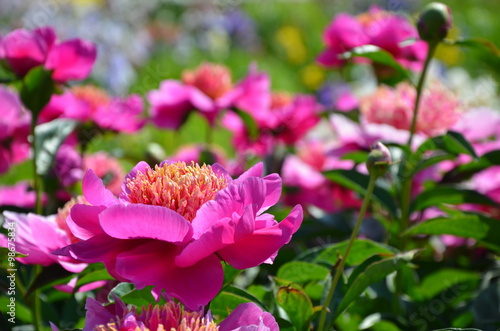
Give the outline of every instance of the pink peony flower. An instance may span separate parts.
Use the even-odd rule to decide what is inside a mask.
[[[0,173],[6,172],[12,164],[18,163],[26,160],[29,156],[30,145],[28,139],[30,128],[30,113],[24,110],[19,99],[18,95],[3,86],[0,86],[0,106],[1,110],[0,125]]]
[[[104,184],[107,189],[111,191],[115,195],[119,195],[121,192],[121,185],[125,177],[125,173],[122,167],[117,159],[111,156],[104,152],[99,152],[89,155],[85,155],[83,161],[84,172],[91,168],[97,176],[102,179]]]
[[[34,264],[47,266],[58,263],[65,269],[71,272],[77,273],[82,271],[87,265],[87,264],[67,256],[58,256],[51,253],[56,250],[78,241],[79,239],[72,235],[66,223],[66,218],[72,205],[76,203],[83,203],[84,199],[70,201],[58,214],[45,217],[35,214],[23,214],[6,211],[4,213],[6,221],[3,227],[13,226],[16,230],[16,251],[29,256],[16,259],[23,264]],[[0,233],[0,246],[7,247],[8,245],[7,237]]]
[[[103,90],[91,85],[77,86],[65,91],[62,95],[53,95],[49,103],[41,112],[39,118],[40,122],[47,122],[56,118],[67,118],[77,120],[83,122],[91,121],[101,128],[115,131],[131,133],[138,131],[145,124],[144,120],[140,118],[143,108],[142,99],[137,95],[133,94],[126,98],[111,97]]]
[[[36,196],[35,192],[31,189],[30,184],[26,181],[21,181],[12,186],[0,186],[0,206],[14,206],[22,208],[32,208],[35,206]]]
[[[163,305],[151,305],[141,307],[139,314],[135,307],[129,308],[116,296],[115,303],[104,307],[97,301],[91,298],[87,298],[86,305],[86,323],[82,331],[98,331],[129,330],[144,331],[151,330],[210,331],[254,330],[271,331],[278,331],[279,327],[273,316],[269,313],[265,312],[254,303],[247,303],[239,305],[227,318],[218,325],[213,320],[210,311],[205,315],[202,310],[192,311],[185,310],[181,304],[169,300]],[[57,327],[51,323],[52,331],[58,331]]]
[[[223,278],[221,259],[236,268],[244,269],[264,263],[272,263],[279,249],[291,239],[291,235],[296,232],[302,221],[302,209],[297,205],[281,223],[276,222],[273,216],[263,212],[279,200],[281,189],[281,179],[276,173],[262,178],[262,163],[254,166],[234,181],[218,163],[213,166],[165,162],[151,169],[145,162],[141,162],[126,176],[119,199],[115,198],[111,192],[105,189],[98,177],[89,169],[83,180],[83,192],[90,205],[75,205],[67,221],[74,235],[82,240],[58,252],[86,262],[103,262],[108,270],[117,280],[131,282],[138,288],[154,285],[153,291],[158,294],[165,290],[167,294],[180,300],[188,307],[195,309],[213,299],[222,286]]]
[[[222,65],[207,63],[203,63],[196,69],[192,71],[185,71],[182,76],[182,82],[174,80],[166,80],[161,83],[159,90],[150,91],[147,96],[148,100],[151,105],[150,112],[154,124],[161,128],[178,129],[185,121],[190,111],[196,109],[213,125],[216,117],[220,110],[235,107],[245,110],[257,112],[266,107],[268,101],[269,80],[266,74],[257,72],[255,67],[251,66],[248,76],[234,87],[229,69]]]
[[[402,130],[410,130],[416,93],[415,88],[408,83],[402,82],[397,85],[395,89],[385,86],[379,87],[375,93],[361,101],[360,110],[366,122],[370,123],[387,124]],[[424,91],[420,105],[417,121],[416,132],[422,133],[428,136],[433,136],[443,133],[457,122],[461,116],[460,103],[457,97],[436,82]]]
[[[412,70],[421,70],[424,62],[427,50],[427,44],[420,40],[408,45],[402,45],[402,42],[413,39],[418,39],[418,33],[415,27],[405,18],[380,9],[373,5],[368,12],[359,15],[355,17],[344,13],[337,15],[333,21],[326,29],[323,36],[327,49],[319,55],[317,61],[324,66],[341,67],[347,62],[339,57],[340,55],[356,47],[364,45],[374,45],[392,54],[397,61],[403,66]],[[366,62],[365,60],[357,59],[358,62]]]
[[[41,27],[31,31],[21,29],[15,30],[6,35],[3,41],[3,56],[14,72],[21,76],[27,75],[28,71],[37,66],[43,65],[48,70],[53,70],[52,76],[55,81],[64,82],[70,80],[81,80],[86,78],[90,73],[96,58],[96,49],[94,45],[87,41],[79,39],[74,39],[62,42],[58,41],[55,31],[50,27]]]

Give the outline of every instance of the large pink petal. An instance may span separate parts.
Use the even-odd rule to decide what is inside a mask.
[[[98,234],[102,234],[103,231],[99,223],[99,214],[107,208],[104,206],[92,206],[81,204],[76,204],[71,208],[70,215],[66,220],[67,225],[73,234],[78,238],[84,240],[88,239]]]
[[[231,313],[227,318],[220,323],[219,330],[221,331],[244,330],[245,327],[255,326],[259,327],[266,326],[263,328],[255,328],[252,330],[261,330],[278,331],[279,327],[273,316],[269,313],[264,311],[254,303],[247,303],[241,304],[235,309]]]
[[[160,240],[175,243],[181,243],[190,240],[192,235],[192,228],[189,222],[176,212],[165,207],[139,204],[130,204],[126,206],[118,204],[108,208],[99,215],[100,223],[103,229],[109,236],[119,239],[128,239],[147,238]]]
[[[260,162],[250,168],[238,178],[233,181],[234,184],[239,184],[246,180],[247,178],[254,177],[261,177],[263,173],[263,164],[264,163]]]
[[[90,42],[79,39],[74,39],[52,46],[46,60],[45,67],[50,70],[54,70],[52,77],[55,81],[64,82],[70,80],[81,80],[88,77],[92,69],[94,63],[96,59],[97,53],[95,46]]]
[[[92,331],[96,326],[101,325],[105,325],[115,318],[117,317],[110,312],[99,302],[91,298],[87,298],[85,306],[86,311],[85,326],[82,331]]]
[[[298,204],[283,221],[272,227],[255,231],[253,234],[241,240],[218,251],[220,257],[234,267],[238,269],[244,269],[256,266],[266,261],[284,245],[290,241],[292,234],[296,232],[302,221],[303,215],[302,208]]]
[[[88,202],[92,205],[97,206],[101,205],[108,207],[117,203],[118,203],[118,199],[108,190],[105,187],[101,179],[94,173],[92,169],[88,169],[84,177],[82,184],[83,194]]]
[[[154,285],[156,293],[161,293],[162,289],[169,295],[178,299],[190,309],[197,309],[208,304],[214,298],[221,288],[223,281],[223,272],[221,264],[218,258],[214,254],[192,266],[187,268],[180,268],[175,265],[175,257],[178,253],[181,247],[176,245],[159,241],[150,241],[127,252],[122,253],[117,256],[116,267],[116,271],[124,278],[129,280],[139,289],[147,286]]]
[[[184,85],[174,80],[166,80],[161,83],[160,89],[151,91],[147,94],[147,98],[151,106],[150,109],[150,113],[153,123],[160,128],[174,129],[178,129],[185,121],[189,112],[193,109],[190,99],[191,92],[190,87]]]
[[[279,200],[281,195],[282,187],[282,181],[281,177],[277,174],[271,174],[264,177],[263,179],[265,183],[266,189],[266,195],[265,200],[261,208],[258,213],[262,213],[270,207],[276,204]]]
[[[13,70],[15,72],[19,75],[24,76],[31,69],[36,66],[43,64],[46,58],[47,46],[44,40],[32,32],[24,29],[19,29],[11,32],[4,38],[3,45],[4,43],[5,58]]]

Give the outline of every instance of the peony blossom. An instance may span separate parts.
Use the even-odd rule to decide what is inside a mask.
[[[151,105],[150,112],[153,123],[161,128],[178,129],[186,120],[189,113],[196,109],[213,125],[216,117],[222,109],[236,107],[245,110],[258,112],[267,107],[268,101],[269,80],[266,74],[259,73],[253,65],[246,78],[234,86],[229,69],[222,65],[207,63],[203,63],[196,69],[192,71],[185,71],[182,76],[182,81],[172,80],[165,80],[160,85],[160,89],[148,92],[147,99]]]
[[[30,113],[24,110],[19,99],[18,95],[3,86],[0,86],[0,107],[2,110],[0,120],[0,173],[6,172],[13,164],[21,162],[25,160],[29,157],[29,152],[30,146],[28,139],[30,128]]]
[[[405,18],[380,9],[376,6],[372,6],[369,11],[354,17],[348,14],[343,13],[336,16],[332,23],[327,27],[323,35],[323,39],[327,47],[318,57],[317,61],[324,66],[339,67],[343,66],[347,62],[339,56],[356,47],[366,45],[373,45],[379,47],[393,55],[396,60],[404,67],[413,70],[421,70],[424,62],[427,50],[427,44],[421,40],[408,45],[402,45],[403,42],[414,39],[418,39],[418,33],[415,27]]]
[[[103,262],[111,275],[120,281],[132,282],[138,288],[154,285],[153,291],[159,295],[164,289],[168,295],[177,298],[191,309],[196,309],[212,300],[221,288],[223,280],[222,260],[236,268],[243,269],[256,266],[262,263],[272,263],[279,249],[291,239],[292,234],[296,232],[302,221],[302,209],[297,205],[286,218],[279,223],[266,210],[278,201],[281,193],[281,178],[275,173],[262,178],[263,164],[255,165],[234,181],[218,163],[213,166],[165,162],[151,169],[145,162],[141,162],[126,176],[119,199],[115,197],[92,171],[88,170],[83,180],[83,193],[90,205],[75,205],[67,221],[74,235],[82,240],[57,252],[89,263]]]
[[[115,195],[119,195],[121,192],[121,185],[125,177],[125,173],[121,165],[117,159],[111,156],[104,152],[97,152],[97,153],[85,155],[83,161],[83,168],[85,172],[89,169],[92,169],[97,176],[102,179],[104,184],[107,189],[111,191]]]
[[[143,105],[142,100],[138,95],[134,94],[125,98],[111,97],[103,90],[91,85],[84,86],[75,86],[60,95],[55,94],[41,112],[39,116],[40,122],[47,122],[56,118],[65,118],[72,119],[83,122],[91,121],[101,128],[104,129],[122,132],[131,133],[138,131],[145,124],[145,120],[140,117],[143,110]]]
[[[416,95],[416,89],[408,83],[402,82],[397,85],[395,89],[385,86],[379,87],[375,93],[365,98],[361,102],[360,109],[365,121],[369,123],[386,124],[401,130],[410,130],[413,115],[413,111]],[[447,90],[441,85],[436,82],[424,90],[419,109],[416,128],[416,133],[422,133],[428,136],[435,136],[443,133],[457,122],[461,116],[460,102],[457,97]]]
[[[36,193],[31,188],[30,184],[26,181],[18,181],[15,185],[9,186],[0,186],[0,206],[13,206],[23,208],[34,208],[36,200]],[[46,196],[44,196],[45,201]]]
[[[89,76],[96,58],[96,49],[94,45],[87,41],[79,39],[75,39],[59,42],[55,32],[52,27],[41,27],[31,31],[21,29],[15,30],[6,35],[3,40],[3,57],[14,72],[20,76],[24,76],[33,68],[37,66],[43,65],[45,69],[53,71],[52,76],[55,81],[60,82],[65,82],[69,80],[82,80]]]
[[[265,312],[253,302],[241,304],[223,321],[218,326],[213,320],[210,311],[205,315],[202,310],[188,311],[179,303],[169,300],[163,305],[152,305],[140,307],[140,314],[135,307],[128,308],[119,298],[115,296],[115,303],[105,306],[91,298],[87,298],[86,305],[86,321],[83,331],[113,331],[117,330],[152,331],[168,330],[189,331],[221,331],[244,330],[278,331],[279,327],[273,316],[269,313]],[[58,331],[57,327],[51,323],[53,331]]]

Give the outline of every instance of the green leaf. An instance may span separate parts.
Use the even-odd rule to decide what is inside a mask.
[[[57,151],[63,142],[76,127],[76,121],[65,119],[58,119],[39,125],[35,128],[36,140],[35,142],[36,146],[37,170],[38,174],[42,176],[48,173],[54,161]]]
[[[358,193],[365,196],[369,181],[369,176],[360,173],[354,170],[348,170],[338,169],[325,172],[324,174],[326,178]],[[394,216],[396,216],[396,206],[392,197],[389,192],[380,186],[375,186],[372,197],[375,200],[382,205]]]
[[[328,268],[313,263],[293,261],[294,262],[288,262],[281,266],[277,273],[277,277],[283,279],[298,283],[300,284],[311,281],[320,281],[326,278],[330,271]]]
[[[223,288],[227,286],[231,285],[234,280],[239,274],[243,272],[243,270],[237,269],[228,264],[227,263],[224,267],[224,281]]]
[[[427,208],[444,204],[451,204],[455,205],[465,203],[471,203],[497,206],[497,203],[488,197],[478,192],[471,190],[452,188],[454,187],[437,187],[425,191],[416,197],[412,204],[411,209],[413,211],[419,211]]]
[[[453,169],[444,175],[442,182],[448,183],[451,182],[457,182],[465,180],[469,178],[474,174],[495,165],[500,165],[500,150],[494,150],[483,155],[478,159],[466,164],[461,165]]]
[[[426,276],[422,281],[416,290],[416,291],[421,299],[431,299],[440,293],[448,289],[454,285],[467,281],[480,281],[480,275],[475,272],[464,270],[454,269],[450,269],[441,269],[433,273]]]
[[[32,293],[36,290],[43,287],[48,287],[56,285],[65,284],[75,277],[75,274],[70,272],[66,270],[59,264],[54,264],[43,268],[41,273],[37,275],[37,276],[27,291],[26,296],[30,295]]]
[[[418,224],[412,227],[405,232],[404,235],[440,235],[447,234],[467,238],[472,238],[493,249],[500,251],[500,243],[498,239],[498,233],[500,233],[500,223],[498,220],[490,218],[480,214],[463,212],[461,215],[448,215],[448,217],[440,217],[431,219]]]
[[[285,286],[279,288],[276,295],[276,303],[285,310],[291,322],[298,331],[304,330],[309,330],[310,320],[313,314],[313,306],[311,301],[307,295],[303,291],[290,287]]]
[[[456,40],[452,40],[446,39],[444,42],[448,45],[454,45],[467,47],[472,48],[490,53],[496,57],[500,57],[500,51],[495,44],[490,41],[486,39],[480,38],[461,38]]]
[[[472,328],[446,328],[444,329],[437,329],[432,331],[481,331],[483,330]]]
[[[334,318],[339,316],[343,311],[365,291],[368,286],[381,280],[391,273],[398,270],[399,267],[409,262],[415,255],[417,251],[412,251],[398,254],[394,257],[377,261],[368,266],[359,266],[364,269],[360,274],[356,273],[357,277],[353,280],[349,279],[350,286],[348,288],[338,307],[334,313]]]
[[[20,300],[16,298],[15,305],[15,321],[17,322],[22,321],[28,323],[32,323],[32,315],[31,311],[27,306],[20,302]],[[6,295],[2,295],[0,298],[0,310],[4,316],[5,319],[8,319],[14,316],[9,315],[10,307],[8,307],[11,301],[10,297]]]
[[[235,114],[238,115],[243,122],[247,131],[248,136],[253,140],[257,139],[259,132],[257,124],[253,117],[249,114],[248,113],[238,109],[232,109]]]
[[[372,256],[377,255],[392,256],[397,252],[394,248],[366,239],[356,239],[354,242],[346,262],[347,265],[358,265]],[[333,265],[337,264],[339,256],[343,255],[347,247],[348,241],[344,241],[330,246],[326,248],[320,253],[319,253],[315,259],[316,262],[328,263],[333,266]]]
[[[245,303],[251,302],[251,300],[246,297],[223,290],[211,301],[210,306],[211,311],[215,319],[219,321],[227,317],[231,312],[233,310],[240,304]]]
[[[349,152],[344,154],[341,158],[343,160],[351,160],[358,164],[366,162],[366,161],[368,157],[368,152],[364,151],[357,151],[353,152]]]
[[[265,309],[265,305],[255,296],[249,292],[243,289],[233,286],[229,286],[224,289],[225,292],[234,294],[247,299],[252,302],[256,303],[260,306]]]
[[[0,260],[2,260],[3,261],[8,259],[10,251],[7,247],[0,247]],[[30,255],[28,254],[23,254],[18,252],[14,252],[14,256],[13,257],[17,258],[22,257],[26,257]]]
[[[55,91],[55,83],[51,77],[52,73],[39,66],[31,69],[23,79],[23,84],[20,91],[20,96],[23,103],[32,113],[35,119],[36,119],[40,111],[47,105]]]
[[[82,286],[96,281],[107,280],[114,280],[114,278],[110,275],[109,274],[107,270],[103,267],[102,269],[93,270],[89,272],[85,272],[79,276],[78,280],[75,286],[75,291],[79,289]]]
[[[131,304],[138,307],[146,306],[156,302],[151,292],[153,287],[151,286],[146,287],[140,290],[136,289],[134,285],[130,283],[122,282],[117,285],[112,289],[108,295],[108,302],[115,302],[115,298],[114,295],[118,297],[126,304]]]
[[[438,150],[443,151],[449,153],[453,155],[465,154],[473,156],[474,158],[478,158],[471,144],[459,133],[453,131],[449,131],[444,135],[431,138],[422,143],[411,157],[410,162],[416,166],[426,152]]]
[[[399,64],[395,59],[392,54],[376,46],[372,45],[364,45],[362,46],[356,47],[345,53],[341,55],[344,59],[349,59],[353,57],[362,57],[367,58],[377,63],[393,68],[399,76],[399,79],[410,79],[410,75],[408,71]]]

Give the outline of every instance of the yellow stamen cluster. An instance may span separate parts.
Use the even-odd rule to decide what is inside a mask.
[[[127,197],[131,203],[138,203],[150,205],[164,206],[177,212],[189,221],[192,221],[196,215],[197,210],[205,203],[215,198],[217,192],[226,187],[227,182],[226,178],[217,176],[209,165],[199,165],[192,162],[191,165],[186,165],[183,161],[171,164],[165,164],[161,166],[157,166],[153,169],[147,169],[144,173],[139,172],[134,179],[128,179],[126,185],[130,192]]]

